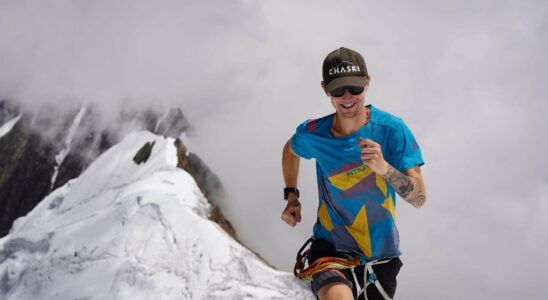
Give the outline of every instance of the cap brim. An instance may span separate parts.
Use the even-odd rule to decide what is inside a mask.
[[[365,86],[366,81],[366,77],[352,76],[346,76],[348,77],[343,77],[337,78],[333,80],[325,87],[325,91],[327,92],[331,92],[336,89],[345,86],[358,86],[362,87]]]

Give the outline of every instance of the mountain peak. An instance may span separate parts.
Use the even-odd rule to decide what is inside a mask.
[[[52,192],[26,216],[16,220],[10,234],[0,240],[0,276],[4,279],[0,285],[0,298],[5,299],[250,299],[311,299],[312,295],[305,286],[290,274],[272,269],[262,262],[256,255],[232,238],[217,224],[209,220],[212,208],[193,177],[186,171],[176,166],[179,162],[175,140],[143,131],[130,133],[118,144],[109,149],[90,165],[83,174]],[[149,158],[138,165],[132,159],[147,142],[151,145]]]

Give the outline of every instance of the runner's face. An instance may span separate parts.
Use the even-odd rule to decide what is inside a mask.
[[[363,111],[364,107],[366,88],[362,93],[358,95],[353,95],[346,89],[341,97],[336,97],[328,93],[331,98],[332,104],[336,111],[338,116],[345,118],[352,118],[356,116]]]

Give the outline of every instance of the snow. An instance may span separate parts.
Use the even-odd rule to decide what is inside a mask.
[[[272,269],[263,263],[257,256],[234,240],[215,223],[207,219],[211,208],[191,175],[178,167],[174,139],[161,137],[148,132],[134,132],[102,155],[78,178],[70,181],[50,194],[26,216],[16,220],[9,235],[0,240],[0,299],[240,299],[314,299],[307,286],[288,273]],[[147,161],[138,165],[133,162],[133,156],[147,142],[154,142],[151,155]]]
[[[18,116],[8,121],[0,127],[0,138],[2,137],[11,131],[11,130],[19,120],[21,116],[21,114],[18,115]]]
[[[67,136],[65,141],[64,148],[55,156],[56,164],[54,174],[51,179],[51,187],[53,187],[58,174],[58,170],[60,166],[70,151],[73,139],[77,129],[86,111],[86,107],[83,105],[79,112],[75,118],[70,128]]]

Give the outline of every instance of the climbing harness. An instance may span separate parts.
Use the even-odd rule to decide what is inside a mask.
[[[307,258],[310,252],[310,248],[305,251],[306,248],[313,242],[314,238],[308,239],[299,251],[297,255],[297,260],[294,269],[294,275],[298,278],[304,281],[310,280],[314,274],[325,271],[331,269],[352,269],[361,263],[358,257],[352,261],[343,258],[335,257],[323,257],[316,260],[310,265],[306,268],[307,262]]]
[[[386,260],[381,260],[383,261],[376,260],[366,263],[364,270],[364,287],[360,289],[360,288],[356,274],[353,267],[351,270],[353,277],[354,281],[354,285],[356,289],[357,299],[363,292],[365,300],[368,300],[367,296],[366,289],[370,284],[374,284],[379,292],[385,300],[392,300],[382,286],[376,275],[373,270],[372,266],[389,262],[391,259]]]
[[[307,258],[310,253],[310,248],[307,249],[315,239],[312,237],[305,242],[298,252],[294,269],[294,275],[301,280],[306,281],[310,280],[315,274],[329,270],[336,270],[349,269],[352,274],[356,291],[357,299],[363,292],[365,300],[367,300],[367,296],[366,289],[370,284],[374,284],[385,300],[393,300],[385,291],[373,270],[373,265],[383,264],[388,262],[392,259],[384,260],[376,260],[367,262],[364,266],[364,287],[360,288],[359,282],[354,269],[361,264],[359,257],[354,258],[354,260],[350,260],[338,257],[324,257],[317,259],[309,266],[307,262]]]

